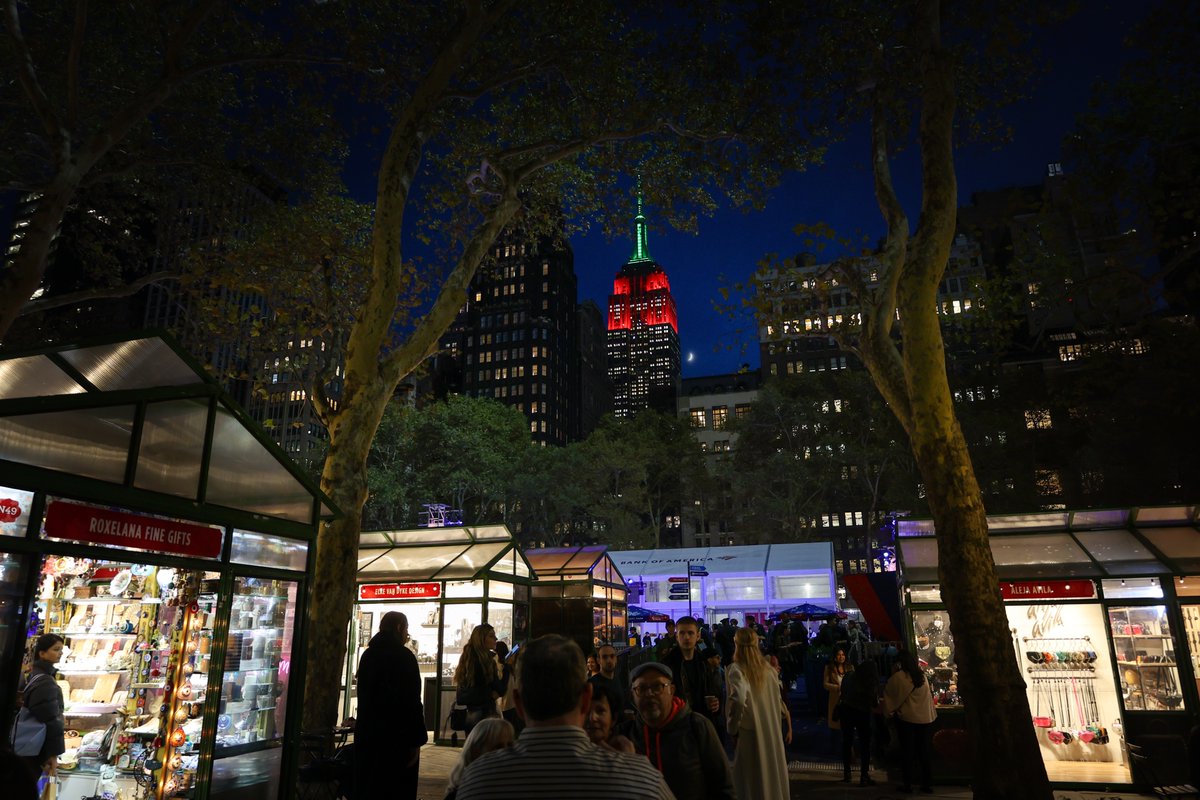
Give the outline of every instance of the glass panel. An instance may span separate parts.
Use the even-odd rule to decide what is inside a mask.
[[[1079,511],[1072,514],[1070,524],[1073,529],[1086,528],[1124,528],[1128,522],[1130,515],[1129,510],[1119,509],[1112,510]]]
[[[157,338],[145,338],[129,341],[71,350],[60,351],[61,357],[75,368],[91,383],[102,391],[199,384],[205,381],[162,340]]]
[[[360,547],[365,546],[377,545],[386,546],[391,546],[392,542],[383,532],[369,532],[360,534]]]
[[[1102,585],[1105,597],[1109,599],[1117,599],[1140,598],[1161,599],[1163,595],[1162,586],[1157,578],[1129,578],[1127,579],[1109,579],[1102,581]]]
[[[477,544],[470,547],[456,560],[438,576],[443,578],[454,577],[475,577],[502,551],[511,546],[509,542],[494,542],[485,544]]]
[[[1192,521],[1195,511],[1194,507],[1184,506],[1168,506],[1164,507],[1150,507],[1137,509],[1135,517],[1135,524],[1139,525],[1150,524],[1148,525],[1179,523],[1186,523]]]
[[[1193,597],[1200,596],[1200,576],[1192,576],[1182,577],[1175,578],[1175,588],[1176,594],[1182,597]],[[1200,653],[1200,640],[1198,640],[1193,650]]]
[[[515,561],[519,558],[518,553],[515,547],[512,552],[506,554],[498,561],[493,565],[489,571],[492,574],[511,576],[515,574]]]
[[[1200,690],[1200,604],[1190,603],[1181,605],[1181,611],[1183,618],[1185,635],[1190,645],[1189,650],[1192,666],[1192,673],[1197,685],[1197,689]]]
[[[222,405],[217,412],[207,486],[206,501],[216,504],[306,523],[312,522],[313,514],[313,496],[283,465],[276,456],[254,437],[248,429]]]
[[[302,541],[266,534],[238,530],[234,530],[231,554],[231,563],[254,565],[301,571],[305,571],[307,560],[308,544]]]
[[[1184,711],[1184,700],[1179,681],[1175,642],[1171,633],[1165,605],[1147,606],[1108,607],[1109,625],[1118,665],[1125,708],[1129,710]]]
[[[989,532],[1025,531],[1066,529],[1068,525],[1069,513],[1049,513],[987,516]]]
[[[562,595],[565,597],[580,597],[585,598],[590,597],[590,581],[574,581],[563,583]]]
[[[472,630],[482,622],[483,606],[479,603],[468,603],[466,604],[446,604],[442,605],[443,629],[442,674],[444,679],[443,687],[454,686],[453,676],[463,649],[469,641]]]
[[[592,640],[593,650],[603,642],[609,640],[611,632],[609,623],[611,616],[607,602],[596,602],[593,604],[592,625]]]
[[[912,603],[941,603],[941,597],[940,588],[935,585],[914,585],[909,588],[909,598]]]
[[[1066,534],[1046,534],[1019,536],[993,536],[990,543],[996,565],[997,576],[1002,579],[1011,579],[1053,576],[1079,576],[1099,574],[1099,570],[1087,557],[1081,548]]]
[[[896,543],[900,552],[903,571],[906,580],[911,582],[932,581],[937,580],[938,549],[936,540],[932,538],[913,538]]]
[[[612,622],[610,630],[609,642],[613,643],[619,647],[627,641],[627,619],[626,608],[623,603],[614,603],[612,607]]]
[[[897,523],[897,531],[899,536],[906,537],[929,536],[933,535],[935,531],[933,520],[899,520]]]
[[[280,741],[283,735],[288,701],[288,678],[290,671],[298,582],[239,577],[235,579],[219,708],[215,756],[218,760],[227,748],[248,744]]]
[[[596,547],[591,546],[580,548],[578,553],[567,562],[563,568],[563,572],[590,572],[599,560],[603,551],[603,547]]]
[[[514,642],[513,623],[513,607],[510,603],[488,602],[488,624],[492,625],[495,630],[498,641],[502,641],[511,646]]]
[[[29,514],[34,496],[33,492],[5,487],[0,487],[0,535],[17,536],[24,536],[29,523]]]
[[[86,391],[82,386],[53,363],[50,359],[43,355],[8,359],[0,362],[0,400],[30,397],[39,397],[82,393]]]
[[[540,574],[549,575],[558,572],[576,552],[576,548],[547,548],[535,550],[529,550],[525,552],[526,558],[533,569]]]
[[[512,537],[505,525],[490,525],[488,526],[472,527],[470,531],[474,536],[475,540],[480,542],[489,541],[511,541]]]
[[[625,603],[627,599],[628,590],[623,587],[618,588],[613,588],[611,592],[611,596],[615,603],[616,602]]]
[[[1200,570],[1200,532],[1193,528],[1166,527],[1164,528],[1139,528],[1139,533],[1145,537],[1155,548],[1180,566],[1183,570],[1190,571]]]
[[[208,402],[201,400],[181,400],[148,404],[142,430],[134,484],[140,488],[192,499],[197,498],[208,412]]]
[[[491,579],[488,583],[488,597],[495,599],[508,599],[510,600],[514,598],[514,586],[502,580]]]
[[[123,483],[133,422],[134,405],[12,416],[0,419],[0,457],[16,462],[116,483]]]
[[[917,611],[913,613],[913,624],[915,640],[915,653],[931,684],[935,702],[938,706],[961,707],[961,700],[957,692],[957,666],[954,641],[950,631],[949,614],[943,610],[931,611]]]
[[[529,578],[534,576],[534,572],[530,565],[523,556],[518,551],[514,563],[514,574],[519,577]]]
[[[455,527],[443,528],[419,528],[385,532],[391,541],[399,545],[410,544],[424,544],[470,542],[471,537],[465,528]]]
[[[394,548],[384,551],[371,550],[359,552],[359,576],[366,578],[378,579],[386,577],[401,580],[429,580],[452,561],[467,548],[460,545],[436,545],[427,547],[416,547]]]
[[[515,642],[523,642],[529,638],[529,605],[524,603],[514,603],[513,636]]]
[[[448,598],[482,598],[484,594],[484,583],[481,579],[474,581],[447,581],[445,584],[445,596]]]
[[[245,753],[237,756],[219,758],[214,761],[209,796],[213,800],[273,800],[279,796],[282,749],[276,747],[269,749]]]
[[[790,600],[802,600],[810,598],[832,598],[829,573],[817,575],[807,575],[775,576],[771,577],[772,587],[772,595],[775,602],[793,605]]]
[[[1093,557],[1109,574],[1161,574],[1169,571],[1167,567],[1156,559],[1152,552],[1142,544],[1128,531],[1120,530],[1107,530],[1103,531],[1081,531],[1076,533],[1077,538]]]
[[[592,598],[606,600],[610,597],[610,588],[601,584],[595,584],[592,589]]]
[[[761,577],[727,577],[715,579],[710,578],[705,581],[707,598],[706,603],[718,603],[760,601],[765,598],[764,591],[765,578]],[[698,596],[698,581],[692,581],[692,593],[694,599]]]

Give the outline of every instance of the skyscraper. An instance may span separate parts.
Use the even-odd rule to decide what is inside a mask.
[[[469,396],[490,397],[517,408],[529,418],[531,438],[541,445],[563,445],[576,435],[579,382],[578,324],[576,317],[577,283],[570,246],[548,238],[533,243],[507,231],[492,250],[491,258],[481,266],[468,292],[468,301],[451,330],[442,338],[443,349],[461,368],[461,390]]]
[[[649,406],[673,414],[680,381],[680,351],[676,308],[665,270],[649,254],[641,188],[638,184],[633,254],[617,274],[609,301],[607,343],[608,369],[613,388],[614,412],[619,417],[628,417]]]

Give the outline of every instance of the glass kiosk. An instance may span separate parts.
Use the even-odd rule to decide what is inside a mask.
[[[65,703],[66,751],[59,759],[58,792],[63,797],[115,795],[128,800],[159,798],[243,798],[269,800],[290,794],[299,734],[303,663],[292,658],[303,646],[306,593],[318,523],[331,514],[323,494],[201,370],[162,338],[143,338],[50,350],[0,359],[0,689],[0,713],[8,720],[36,636],[52,632],[65,638],[65,650],[55,675]]]
[[[475,626],[485,622],[495,627],[497,639],[511,646],[528,638],[530,587],[536,576],[505,525],[419,527],[407,530],[363,532],[360,537],[357,603],[349,635],[342,702],[342,718],[355,716],[357,704],[353,678],[359,659],[378,628],[382,615],[390,611],[401,611],[409,620],[410,648],[415,653],[423,681],[423,698],[427,729],[434,731],[438,740],[449,740],[452,734],[446,723],[457,690],[452,680],[462,650]]]
[[[993,556],[1013,636],[1013,656],[1021,665],[1038,740],[1050,780],[1059,783],[1108,785],[1133,783],[1125,743],[1148,746],[1161,737],[1176,738],[1187,733],[1189,712],[1198,706],[1197,685],[1189,625],[1200,631],[1200,613],[1189,617],[1194,601],[1186,595],[1186,570],[1195,570],[1200,556],[1200,537],[1193,507],[1046,513],[988,517]],[[951,729],[964,727],[951,622],[937,585],[938,548],[931,521],[900,520],[897,541],[912,646],[930,680],[941,711],[937,725]]]
[[[604,545],[531,549],[525,553],[538,575],[538,584],[533,587],[532,636],[554,633],[574,639],[587,654],[606,641],[620,648],[627,640],[627,589],[624,578]]]

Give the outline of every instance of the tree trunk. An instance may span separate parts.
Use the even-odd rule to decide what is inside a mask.
[[[320,485],[343,513],[343,517],[323,524],[318,535],[315,573],[308,611],[308,640],[304,700],[304,730],[328,730],[337,722],[337,697],[342,684],[342,671],[347,643],[347,633],[355,600],[355,580],[362,510],[367,498],[367,456],[379,422],[393,388],[377,385],[364,387],[354,404],[347,406],[330,428],[330,442]]]

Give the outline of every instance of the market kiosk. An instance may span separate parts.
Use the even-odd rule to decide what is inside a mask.
[[[66,640],[56,676],[65,701],[66,751],[58,762],[58,795],[70,798],[110,795],[125,798],[274,798],[291,796],[301,713],[306,600],[318,522],[332,513],[323,495],[199,367],[163,338],[153,337],[65,347],[0,358],[0,652],[0,715],[11,720],[17,687],[35,636],[54,632]]]
[[[627,642],[627,589],[623,577],[604,544],[527,550],[526,555],[538,576],[538,582],[533,588],[532,619],[531,635],[559,634],[575,640],[587,654],[605,641],[621,647]]]
[[[342,703],[343,717],[354,716],[358,707],[353,678],[360,658],[385,613],[398,610],[409,620],[410,647],[416,656],[423,681],[424,705],[427,729],[435,731],[439,740],[453,736],[446,724],[456,691],[453,678],[462,650],[475,626],[485,621],[496,629],[497,639],[511,646],[527,640],[529,625],[530,587],[536,576],[505,525],[455,526],[361,533],[358,557],[358,601],[349,636]]]
[[[991,547],[1013,637],[1011,657],[1021,664],[1039,744],[1051,782],[1110,785],[1134,783],[1126,744],[1136,744],[1150,754],[1175,752],[1190,727],[1189,718],[1200,702],[1196,681],[1200,635],[1200,533],[1194,506],[1146,509],[1043,513],[988,517]],[[897,542],[910,637],[940,706],[942,753],[954,750],[955,730],[964,728],[951,621],[937,586],[938,551],[932,521],[900,520]],[[943,763],[942,768],[954,773],[956,765]]]

